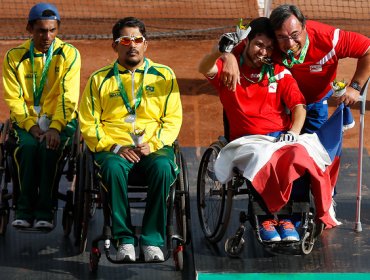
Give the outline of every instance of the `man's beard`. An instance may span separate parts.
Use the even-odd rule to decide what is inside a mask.
[[[131,66],[129,67],[134,67],[138,65],[140,62],[140,60],[138,60],[126,59],[126,65]]]

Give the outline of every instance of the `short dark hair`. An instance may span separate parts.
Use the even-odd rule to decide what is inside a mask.
[[[265,17],[260,17],[251,21],[249,25],[251,28],[251,30],[247,37],[249,41],[253,40],[258,34],[263,34],[267,36],[269,38],[274,40],[275,39],[275,35],[270,22],[269,18]]]
[[[280,29],[287,18],[288,18],[292,15],[294,15],[299,21],[302,25],[302,27],[304,27],[306,22],[306,20],[304,16],[298,7],[294,5],[285,4],[279,6],[272,11],[270,17],[271,24],[273,29],[276,30]]]
[[[145,39],[146,37],[146,28],[144,23],[140,20],[134,17],[126,17],[121,19],[116,22],[112,29],[113,41],[114,41],[121,36],[120,31],[125,27],[138,27],[140,32]]]

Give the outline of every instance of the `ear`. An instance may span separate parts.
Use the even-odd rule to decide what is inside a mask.
[[[116,42],[112,42],[112,47],[115,53],[116,51],[117,53],[117,43]]]
[[[26,27],[26,30],[30,33],[32,33],[32,29],[33,29],[30,23],[28,23]]]
[[[146,39],[144,42],[144,52],[147,50],[148,42]]]

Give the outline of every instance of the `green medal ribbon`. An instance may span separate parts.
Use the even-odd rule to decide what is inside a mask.
[[[242,74],[245,79],[252,83],[259,83],[263,78],[265,74],[267,74],[269,79],[269,83],[272,83],[276,81],[275,77],[274,76],[274,69],[272,65],[264,64],[263,65],[260,72],[258,81],[256,82],[253,81],[249,79]],[[243,64],[244,60],[243,56],[240,56],[240,66]]]
[[[287,55],[285,54],[283,54],[283,59],[282,61],[285,66],[289,68],[292,68],[295,64],[299,64],[303,63],[304,60],[307,53],[308,48],[309,44],[309,39],[307,34],[305,44],[302,50],[298,59],[295,58],[293,52],[289,50],[288,49]],[[288,59],[291,61],[289,64]],[[287,57],[288,54],[288,58]]]
[[[34,106],[39,106],[39,105],[44,87],[46,80],[46,78],[52,57],[54,44],[55,41],[53,41],[48,50],[46,59],[45,64],[43,68],[40,81],[39,86],[37,86],[34,65],[34,43],[35,42],[31,41],[30,46],[30,58],[32,69],[33,84],[33,88]]]
[[[120,96],[121,96],[126,108],[130,115],[135,115],[136,110],[139,105],[140,104],[143,91],[143,86],[146,73],[147,75],[148,67],[148,63],[147,59],[144,58],[145,63],[144,70],[143,78],[141,84],[139,88],[136,96],[136,100],[135,104],[131,108],[127,93],[124,88],[122,81],[119,76],[118,64],[117,60],[115,63],[113,69],[114,67],[114,75],[120,92]]]

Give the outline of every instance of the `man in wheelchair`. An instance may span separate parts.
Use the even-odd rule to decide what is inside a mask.
[[[127,191],[128,181],[128,176],[134,173],[141,177],[148,184],[147,202],[142,224],[142,233],[140,237],[140,245],[146,261],[164,261],[164,256],[161,248],[164,244],[166,229],[166,200],[170,187],[176,179],[179,170],[175,162],[174,153],[172,145],[178,136],[182,121],[182,110],[179,89],[174,72],[168,67],[154,62],[144,56],[148,45],[145,26],[143,22],[133,17],[128,17],[118,21],[112,29],[113,37],[112,47],[118,56],[116,61],[92,74],[84,91],[80,107],[80,114],[81,132],[88,147],[93,153],[94,159],[99,166],[103,182],[110,193],[110,204],[112,212],[112,234],[119,244],[118,251],[116,256],[117,260],[136,261],[135,248],[138,241],[131,223],[130,210]]]
[[[13,226],[21,228],[53,229],[53,187],[57,185],[56,178],[59,162],[65,146],[70,144],[77,125],[77,115],[76,111],[79,97],[80,77],[80,56],[77,49],[57,38],[60,22],[59,12],[54,5],[46,3],[39,3],[32,7],[29,13],[27,28],[32,37],[20,46],[9,50],[5,56],[3,64],[3,80],[5,101],[10,109],[10,117],[16,143],[14,158],[19,184],[19,195],[16,205],[15,221],[11,222]]]
[[[226,87],[227,81],[221,81],[220,75],[223,63],[221,56],[223,52],[230,51],[233,40],[224,35],[218,44],[200,61],[199,70],[217,89],[229,126],[229,141],[248,135],[264,135],[276,137],[276,141],[289,142],[296,142],[305,120],[306,113],[305,108],[305,100],[289,70],[280,65],[271,64],[271,57],[275,41],[275,36],[268,18],[262,17],[250,22],[249,26],[239,26],[240,35],[243,39],[240,44],[244,45],[244,50],[238,58],[240,71],[240,81],[234,92]],[[299,236],[292,222],[287,218],[277,220],[273,217],[267,216],[259,226],[259,230],[262,240],[267,242],[278,241],[299,241]]]

